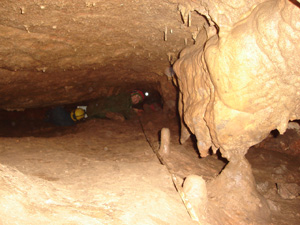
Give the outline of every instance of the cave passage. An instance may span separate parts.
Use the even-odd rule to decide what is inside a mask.
[[[0,137],[26,137],[30,136],[37,137],[47,137],[55,136],[61,132],[71,133],[76,124],[85,122],[92,118],[87,116],[86,112],[87,106],[98,99],[108,99],[115,96],[122,95],[130,95],[130,91],[139,90],[143,95],[144,100],[135,105],[131,106],[131,108],[140,110],[139,114],[144,113],[150,114],[154,112],[159,112],[163,113],[163,108],[164,102],[159,90],[157,90],[156,84],[148,84],[144,85],[138,84],[138,88],[131,88],[125,92],[124,91],[125,87],[110,88],[111,91],[104,96],[94,99],[72,104],[51,106],[39,108],[30,108],[19,110],[13,110],[9,111],[2,109],[0,111],[0,122],[1,126],[0,133]],[[77,108],[83,108],[85,111],[85,118],[78,120],[72,121],[72,113]],[[116,101],[111,102],[109,106],[113,108],[118,108],[118,105],[123,105],[122,99],[117,98]],[[136,112],[133,111],[130,116],[132,118],[136,116]],[[106,118],[101,119],[119,119],[117,118]],[[107,110],[111,110],[109,107]],[[108,106],[103,106],[104,108]]]
[[[2,0],[0,6],[0,224],[105,224],[194,225],[253,224],[300,225],[300,127],[298,121],[288,121],[300,118],[299,39],[299,0],[213,1],[208,0],[112,1],[90,0],[78,1],[64,0],[8,1]],[[136,104],[130,115],[122,111],[91,112],[102,108],[101,98],[109,99],[111,109],[130,105],[128,101],[113,103],[112,99],[124,92],[130,95],[126,99],[132,103],[144,98],[144,104]],[[274,135],[268,132],[276,128],[280,132]]]
[[[111,224],[137,224],[141,221],[151,224],[196,224],[191,219],[173,183],[172,176],[176,176],[178,183],[183,182],[185,178],[191,174],[200,175],[208,182],[218,176],[227,163],[220,155],[212,155],[200,159],[193,136],[183,145],[179,144],[179,127],[178,117],[161,111],[149,111],[145,110],[143,114],[124,121],[108,119],[87,119],[67,127],[56,126],[44,120],[45,113],[52,107],[47,107],[14,112],[1,111],[1,139],[0,156],[1,170],[7,178],[3,183],[11,190],[20,190],[18,195],[10,193],[11,199],[0,199],[10,212],[0,209],[10,223],[15,207],[25,208],[39,212],[39,216],[32,218],[28,211],[19,212],[18,223],[25,224],[29,222],[44,221],[49,224],[55,219],[58,223],[69,222],[96,224],[106,223]],[[283,224],[287,217],[290,224],[298,224],[298,201],[290,205],[289,200],[298,197],[296,189],[299,178],[299,158],[283,153],[282,149],[295,148],[299,135],[297,129],[288,129],[286,135],[280,135],[275,138],[271,135],[262,143],[250,149],[246,157],[252,165],[259,192],[264,195],[272,208],[272,221],[276,224]],[[164,155],[164,166],[159,161],[154,151],[160,147],[160,130],[165,127],[169,128],[171,133],[170,148],[168,155]],[[70,110],[83,102],[64,106]]]
[[[19,224],[34,223],[40,220],[49,224],[54,220],[59,224],[70,222],[89,224],[137,224],[142,221],[148,224],[160,224],[161,222],[175,224],[194,224],[190,218],[172,182],[170,174],[166,167],[160,164],[149,144],[156,147],[159,143],[157,135],[162,126],[167,126],[170,121],[163,115],[162,111],[146,111],[139,117],[137,116],[121,122],[116,120],[104,119],[87,119],[79,122],[72,126],[61,127],[45,122],[44,118],[45,114],[51,107],[35,109],[28,109],[21,112],[2,112],[1,140],[0,155],[1,171],[10,177],[3,182],[11,190],[19,189],[19,196],[12,194],[10,200],[5,200],[0,197],[1,205],[13,213],[15,208],[34,210],[39,213],[38,217],[30,218],[31,214],[26,211],[20,211],[17,221]],[[0,212],[1,218],[5,218],[11,224],[11,214],[2,208]],[[172,122],[177,131],[177,118],[173,118]],[[78,104],[72,104],[64,107],[72,108]],[[150,90],[149,95],[155,93]],[[13,177],[17,179],[9,179]]]

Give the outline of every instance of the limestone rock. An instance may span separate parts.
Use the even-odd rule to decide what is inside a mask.
[[[151,86],[153,83],[157,84],[164,75],[164,68],[171,66],[167,54],[176,56],[173,60],[177,59],[178,54],[185,46],[184,41],[185,37],[191,45],[192,43],[191,31],[185,27],[181,27],[182,22],[178,13],[176,1],[170,2],[169,0],[157,1],[104,1],[100,0],[86,1],[81,0],[77,1],[45,0],[19,2],[15,1],[3,0],[0,4],[0,94],[0,109],[9,109],[33,108],[75,103],[97,98],[99,96],[106,96],[112,87],[131,89]],[[168,37],[165,42],[163,33],[167,27]]]
[[[217,32],[210,38],[208,25],[198,36],[195,46],[188,48],[181,53],[180,58],[174,65],[174,69],[178,77],[178,83],[180,90],[179,109],[183,122],[197,138],[199,150],[202,156],[206,156],[211,145],[215,149],[220,148],[223,156],[231,160],[239,158],[246,153],[249,147],[263,140],[271,130],[278,129],[280,133],[284,133],[287,127],[288,121],[300,118],[300,94],[299,90],[300,84],[299,70],[300,66],[298,62],[300,48],[299,44],[300,32],[299,22],[300,16],[300,9],[298,4],[285,0],[257,2],[251,4],[242,2],[245,7],[234,15],[229,26],[225,26],[225,20],[219,19],[224,15],[231,15],[230,1],[222,1],[224,5],[221,11],[214,11],[210,18],[214,21],[220,21]]]
[[[210,201],[209,203],[218,207],[221,213],[220,212],[221,221],[223,217],[223,222],[219,222],[218,224],[249,224],[250,222],[247,218],[251,218],[257,221],[251,221],[251,223],[258,224],[268,224],[268,220],[270,219],[270,210],[266,201],[257,191],[254,177],[249,162],[245,158],[235,162],[229,162],[218,177],[207,184],[208,194]]]
[[[161,131],[161,142],[159,152],[159,154],[163,156],[164,155],[169,155],[170,153],[170,132],[169,128],[162,128]]]
[[[276,184],[278,193],[283,199],[294,199],[298,197],[299,197],[300,193],[300,186],[298,184],[294,183],[278,183]]]
[[[191,205],[191,207],[194,211],[199,222],[200,220],[202,225],[206,219],[206,215],[207,211],[208,203],[207,193],[206,184],[205,180],[200,176],[194,175],[189,175],[185,180],[183,186],[183,191],[184,191],[187,202]]]

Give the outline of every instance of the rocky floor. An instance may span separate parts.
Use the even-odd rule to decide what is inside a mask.
[[[107,120],[88,120],[71,127],[59,128],[32,121],[2,122],[1,130],[0,163],[1,180],[0,191],[0,224],[134,224],[162,225],[167,224],[197,224],[190,217],[173,183],[171,174],[175,175],[180,183],[187,176],[191,174],[201,175],[205,180],[210,180],[217,176],[226,164],[226,160],[217,155],[212,155],[201,159],[195,149],[195,144],[192,138],[183,145],[178,145],[178,125],[176,119],[169,119],[152,114],[122,122]],[[288,149],[291,144],[295,147],[300,135],[293,129],[278,138],[270,137],[264,142],[250,149],[246,157],[252,165],[258,191],[267,199],[271,212],[271,223],[276,225],[287,224],[300,224],[300,200],[299,196],[300,174],[299,156],[291,155]],[[166,165],[160,163],[154,152],[159,146],[160,128],[169,127],[171,131],[171,152],[164,160]],[[230,220],[225,223],[230,224]]]

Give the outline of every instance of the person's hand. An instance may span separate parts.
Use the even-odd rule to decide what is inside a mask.
[[[108,112],[105,114],[106,118],[113,120],[120,121],[122,122],[125,121],[125,117],[120,113],[114,112]]]
[[[144,111],[141,109],[133,108],[133,109],[139,117],[140,116],[141,116]]]

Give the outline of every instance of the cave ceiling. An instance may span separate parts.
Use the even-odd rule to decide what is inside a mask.
[[[32,0],[16,1],[2,0],[0,4],[0,108],[10,110],[74,103],[94,98],[105,93],[110,87],[131,88],[148,83],[155,83],[160,79],[165,78],[164,71],[176,60],[178,55],[183,48],[194,44],[193,35],[203,24],[204,18],[193,11],[193,21],[188,24],[181,15],[179,8],[180,4],[177,0],[144,1],[134,0],[130,1],[76,0]]]

